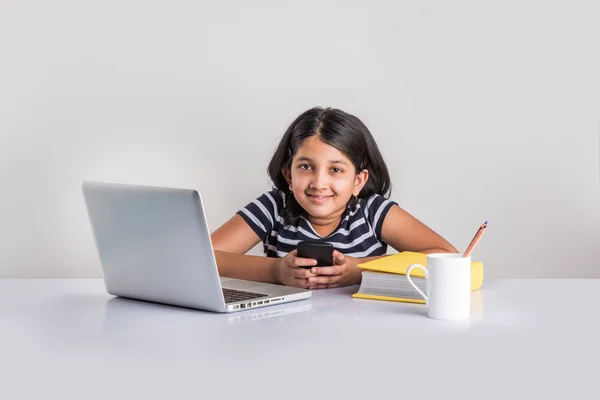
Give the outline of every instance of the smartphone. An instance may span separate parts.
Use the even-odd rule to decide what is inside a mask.
[[[333,266],[333,252],[334,248],[332,244],[323,242],[309,241],[302,241],[298,243],[297,250],[297,256],[303,258],[309,258],[317,260],[317,266]],[[301,268],[311,268],[311,266],[305,266]]]

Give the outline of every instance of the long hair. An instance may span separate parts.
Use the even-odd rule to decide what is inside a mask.
[[[291,168],[291,162],[297,150],[307,138],[318,135],[320,140],[336,148],[351,160],[357,173],[365,169],[369,171],[369,178],[357,197],[349,200],[348,207],[353,207],[359,199],[368,198],[376,193],[388,198],[391,192],[391,185],[389,173],[380,151],[371,133],[361,120],[354,116],[338,109],[315,107],[304,112],[292,122],[284,134],[278,145],[268,166],[268,173],[275,186],[285,195],[285,206],[283,212],[285,225],[291,224],[295,218],[306,213],[291,194],[289,186],[282,172],[286,168]]]

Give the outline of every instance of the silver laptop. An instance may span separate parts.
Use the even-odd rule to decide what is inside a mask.
[[[206,218],[200,194],[195,190],[155,187],[96,182],[82,182],[82,189],[102,269],[106,291],[112,295],[217,312],[233,312],[310,298],[313,293],[309,290],[271,284],[219,277]]]

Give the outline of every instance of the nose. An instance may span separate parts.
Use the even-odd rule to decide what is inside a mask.
[[[329,174],[328,174],[327,170],[320,169],[316,169],[312,175],[311,184],[311,188],[318,190],[325,189],[328,187]]]

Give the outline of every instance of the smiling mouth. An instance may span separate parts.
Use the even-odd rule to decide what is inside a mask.
[[[322,196],[312,195],[308,194],[307,196],[312,200],[316,202],[323,202],[327,200],[333,196]]]

